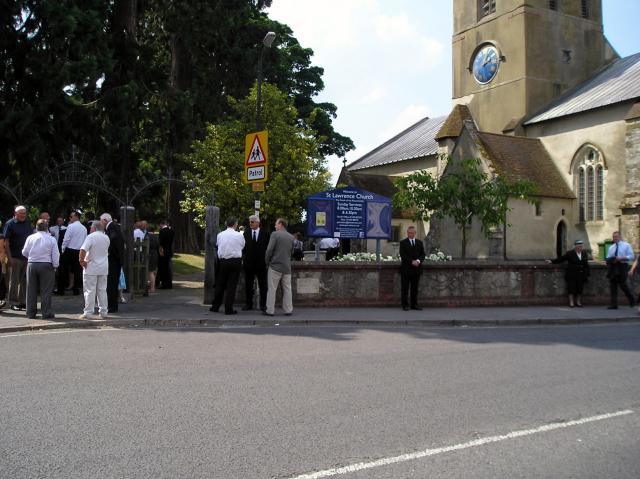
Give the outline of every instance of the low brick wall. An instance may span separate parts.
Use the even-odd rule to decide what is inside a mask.
[[[420,285],[419,301],[421,305],[436,307],[517,305],[567,305],[567,298],[563,265],[551,265],[541,262],[462,262],[454,261],[443,263],[425,263]],[[400,302],[400,276],[398,263],[369,264],[365,263],[302,262],[293,264],[293,282],[294,306],[398,306]],[[584,303],[588,305],[609,303],[609,284],[606,278],[606,265],[594,261],[591,265],[591,278],[585,289]],[[242,298],[243,286],[239,284],[238,297]],[[626,300],[620,292],[620,304],[625,304]]]

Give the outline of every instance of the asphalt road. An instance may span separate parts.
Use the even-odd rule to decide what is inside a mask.
[[[334,477],[347,479],[414,478],[640,478],[640,324],[612,325],[499,328],[373,329],[347,327],[313,327],[156,330],[70,330],[35,333],[0,334],[0,478],[306,478]]]

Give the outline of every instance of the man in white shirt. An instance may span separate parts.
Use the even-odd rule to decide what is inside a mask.
[[[233,308],[238,280],[242,267],[242,252],[245,245],[245,238],[241,232],[236,231],[238,221],[234,218],[229,218],[226,223],[227,229],[219,233],[217,237],[218,274],[216,279],[215,290],[215,294],[210,311],[217,312],[224,299],[225,315],[232,315],[238,313]]]
[[[632,307],[636,304],[627,284],[627,277],[630,263],[634,261],[634,253],[629,243],[623,241],[619,231],[614,231],[612,237],[613,242],[608,251],[606,258],[606,262],[609,268],[607,276],[610,282],[610,304],[607,309],[618,309],[618,286],[622,290],[629,302],[629,306]]]
[[[148,225],[146,221],[142,220],[135,223],[135,228],[133,232],[134,241],[134,243],[136,239],[139,239],[140,241],[144,241],[145,235],[146,237]]]
[[[69,277],[69,273],[73,273],[73,295],[79,295],[82,288],[82,269],[79,264],[79,256],[80,248],[87,236],[87,231],[84,225],[80,221],[80,216],[78,212],[74,211],[70,215],[68,225],[63,240],[61,248],[62,255],[61,258],[61,270],[58,280],[58,295],[64,295],[65,288]]]
[[[91,234],[88,235],[80,248],[79,257],[79,263],[83,270],[83,288],[85,304],[84,310],[78,319],[88,319],[94,312],[96,304],[96,297],[101,319],[106,319],[108,312],[107,281],[109,267],[108,266],[108,254],[110,242],[109,238],[104,232],[104,225],[99,221],[94,221],[91,226]]]
[[[51,309],[51,299],[55,278],[55,269],[59,264],[59,254],[55,238],[49,233],[47,220],[39,219],[36,225],[36,232],[27,238],[22,249],[22,255],[28,259],[27,269],[26,316],[30,319],[35,319],[37,310],[37,297],[39,293],[41,297],[42,319],[48,319],[56,318]]]

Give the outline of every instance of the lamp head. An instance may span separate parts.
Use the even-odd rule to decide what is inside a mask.
[[[269,31],[265,36],[262,42],[265,47],[270,48],[276,36],[275,32]]]

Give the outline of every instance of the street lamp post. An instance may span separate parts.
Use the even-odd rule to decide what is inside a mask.
[[[267,33],[262,41],[262,45],[258,62],[257,71],[257,91],[256,114],[256,131],[262,131],[262,92],[263,72],[262,68],[265,48],[270,48],[275,38],[276,34],[271,31]]]
[[[257,77],[256,122],[256,132],[262,131],[262,102],[263,62],[265,47],[270,48],[276,36],[275,32],[269,31],[263,39],[257,66]],[[255,215],[259,217],[260,207],[260,192],[256,190],[255,197]]]

